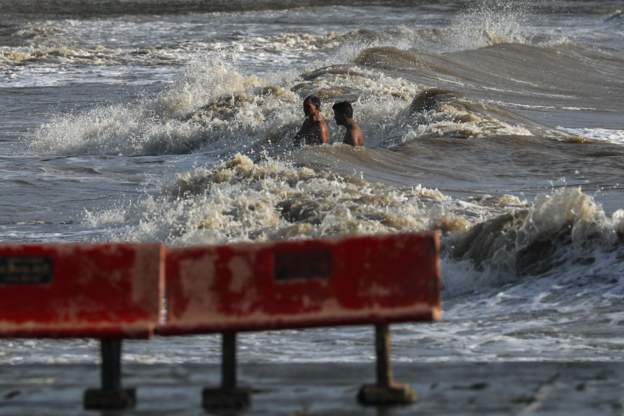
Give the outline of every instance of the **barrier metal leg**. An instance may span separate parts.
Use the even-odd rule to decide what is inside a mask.
[[[364,405],[383,405],[406,404],[414,402],[416,398],[416,392],[408,385],[400,384],[393,382],[390,361],[390,350],[391,346],[390,337],[390,331],[388,325],[375,325],[376,372],[377,378],[377,383],[373,385],[364,385],[360,388],[357,398],[360,403]]]
[[[125,409],[134,407],[136,402],[136,394],[135,389],[123,389],[121,382],[121,363],[122,341],[118,339],[113,340],[101,340],[101,389],[89,389],[85,391],[83,399],[85,409],[99,409],[110,410]]]
[[[250,405],[251,392],[250,389],[237,387],[237,372],[236,349],[236,333],[222,333],[222,378],[221,387],[217,388],[205,388],[202,393],[202,404],[205,409],[210,411],[225,410],[235,410],[242,409]]]

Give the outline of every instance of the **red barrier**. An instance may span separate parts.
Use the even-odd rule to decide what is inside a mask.
[[[194,247],[168,250],[166,265],[167,309],[166,324],[158,328],[157,332],[164,334],[202,333],[359,324],[382,324],[392,322],[431,320],[440,319],[440,291],[438,259],[439,241],[437,234],[399,234],[346,238],[329,240],[291,241],[273,243]]]
[[[96,244],[92,245],[61,244],[57,245],[0,245],[0,337],[85,337],[108,338],[148,337],[159,322],[163,289],[163,249],[160,244]]]
[[[362,324],[375,324],[375,348],[377,359],[377,384],[362,386],[357,399],[364,404],[382,405],[411,403],[416,396],[410,386],[394,383],[390,368],[390,334],[388,324],[394,322],[438,320],[440,316],[439,238],[438,233],[370,236],[323,240],[290,241],[273,243],[194,247],[168,250],[166,265],[167,322],[156,330],[164,335],[219,332],[223,333],[222,358],[222,382],[220,387],[203,389],[202,404],[208,410],[240,409],[249,405],[251,390],[237,387],[236,374],[236,331]]]
[[[102,387],[85,391],[84,406],[93,409],[120,409],[134,406],[135,390],[121,387],[121,338],[148,337],[155,331],[163,335],[223,332],[222,386],[203,390],[203,406],[208,409],[237,409],[250,404],[250,390],[236,387],[236,331],[362,324],[375,324],[375,347],[377,359],[377,384],[362,386],[358,398],[363,404],[384,404],[409,403],[416,397],[411,387],[394,383],[390,369],[390,323],[438,320],[440,313],[439,234],[430,233],[371,236],[331,239],[169,249],[163,274],[163,248],[160,244],[32,245],[0,245],[0,337],[90,337],[102,339]],[[166,317],[161,321],[161,312],[165,309]],[[166,300],[163,286],[166,282]]]

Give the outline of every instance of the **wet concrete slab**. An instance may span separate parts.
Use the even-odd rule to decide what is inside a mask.
[[[357,403],[356,396],[360,385],[374,381],[374,366],[372,362],[368,364],[299,363],[285,364],[242,364],[239,374],[240,385],[253,388],[251,407],[243,412],[225,414],[271,415],[521,415],[624,415],[624,362],[576,362],[570,363],[548,362],[456,363],[398,364],[394,366],[395,380],[413,385],[419,399],[412,405],[385,408],[363,407]],[[124,366],[124,386],[137,388],[137,407],[131,411],[115,412],[83,411],[82,406],[82,390],[99,384],[99,368],[94,365],[0,365],[0,415],[203,415],[210,414],[201,409],[201,392],[204,387],[218,385],[220,367],[216,365],[177,364],[129,365]]]

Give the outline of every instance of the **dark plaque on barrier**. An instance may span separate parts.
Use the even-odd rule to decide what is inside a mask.
[[[279,251],[274,254],[274,279],[279,280],[303,279],[320,278],[329,278],[331,273],[331,254],[330,250],[319,249],[315,250],[294,251]]]
[[[53,275],[53,261],[51,257],[37,256],[6,256],[0,258],[0,284],[42,284],[51,282]]]

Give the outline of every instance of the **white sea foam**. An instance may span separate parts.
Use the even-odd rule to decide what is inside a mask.
[[[87,225],[91,227],[96,228],[114,224],[123,224],[126,220],[127,211],[123,208],[112,208],[108,209],[99,209],[98,212],[85,210],[83,216],[82,221]]]
[[[620,247],[624,239],[624,209],[608,216],[597,202],[578,188],[563,188],[537,197],[532,203],[507,195],[485,198],[469,202],[453,199],[435,190],[421,187],[398,189],[368,182],[356,177],[344,177],[272,159],[255,162],[245,156],[237,155],[215,168],[199,168],[180,174],[174,184],[165,185],[162,194],[147,196],[124,207],[86,213],[83,222],[93,227],[109,226],[111,234],[105,238],[145,241],[157,240],[177,245],[305,238],[341,235],[441,229],[445,232],[446,277],[444,281],[445,293],[454,296],[479,287],[495,287],[519,281],[525,276],[549,274],[563,266],[573,269],[580,258],[601,258],[599,253]]]
[[[56,116],[36,131],[30,146],[33,151],[57,154],[112,154],[135,155],[174,153],[187,153],[207,143],[212,143],[221,139],[232,139],[245,140],[250,128],[268,127],[271,123],[283,124],[289,121],[280,119],[279,115],[286,116],[294,111],[295,96],[286,94],[277,98],[269,93],[258,96],[254,90],[267,84],[255,76],[244,76],[220,57],[216,56],[190,65],[179,80],[156,97],[143,99],[127,104],[102,107],[83,113]],[[222,97],[234,99],[247,96],[252,97],[232,109],[232,117],[214,117],[206,122],[184,119],[200,107]],[[276,118],[274,109],[290,105],[291,111],[283,110]]]
[[[594,199],[577,188],[564,188],[539,196],[532,203],[510,195],[482,196],[469,202],[454,199],[438,191],[420,186],[401,189],[370,183],[358,177],[344,177],[273,159],[256,162],[242,155],[238,155],[214,168],[197,168],[180,174],[174,183],[166,183],[158,195],[146,196],[127,205],[86,213],[84,223],[93,227],[108,227],[107,239],[163,241],[175,245],[320,237],[347,234],[443,229],[442,273],[445,319],[431,328],[407,325],[399,331],[407,342],[443,350],[429,359],[443,360],[450,356],[464,360],[501,359],[557,359],[561,357],[562,343],[570,336],[578,340],[565,349],[567,359],[585,359],[599,350],[602,358],[617,341],[600,339],[600,347],[588,353],[594,338],[583,335],[597,318],[596,307],[603,311],[596,328],[617,328],[622,319],[616,312],[624,289],[624,269],[621,260],[624,237],[624,210],[618,210],[610,218]],[[310,338],[287,331],[280,338],[287,351],[275,357],[255,344],[250,357],[275,360],[294,360],[292,342],[307,344]],[[345,358],[329,348],[311,358],[315,360],[349,361],[362,359],[362,351],[355,346]],[[191,351],[182,356],[158,355],[155,361],[206,359],[203,349],[194,351],[198,341],[190,341]],[[336,333],[349,345],[358,345],[363,335],[341,329]],[[130,360],[143,361],[146,356],[136,349]],[[461,243],[467,243],[471,251],[457,255]],[[402,354],[398,361],[412,361],[411,354]],[[258,336],[254,340],[261,343],[268,337]],[[157,341],[156,348],[169,349]]]
[[[199,168],[179,175],[175,185],[166,187],[161,196],[148,196],[127,207],[125,212],[113,211],[86,212],[84,221],[85,225],[98,226],[104,223],[113,224],[115,220],[130,226],[120,231],[113,237],[125,240],[157,240],[177,244],[306,238],[344,234],[381,233],[394,231],[423,230],[442,227],[448,230],[466,229],[468,221],[458,217],[442,203],[447,199],[441,192],[421,187],[399,190],[369,183],[357,178],[348,178],[303,167],[298,168],[288,163],[271,159],[256,163],[245,156],[238,155],[214,169]]]
[[[388,139],[384,144],[388,146],[409,142],[425,136],[453,137],[458,138],[482,138],[497,135],[522,136],[532,136],[533,132],[522,126],[509,124],[493,117],[486,111],[476,111],[471,109],[472,105],[469,101],[455,97],[449,94],[450,99],[444,97],[430,109],[425,109],[415,112],[409,110],[403,111],[396,123],[402,126],[403,132]]]
[[[571,128],[559,127],[559,129],[569,132],[576,135],[587,137],[593,139],[607,142],[622,145],[624,145],[624,130],[620,130],[599,128]]]
[[[474,49],[504,43],[526,43],[527,35],[523,28],[527,27],[527,3],[523,1],[518,2],[505,0],[488,0],[476,4],[470,3],[467,10],[456,17],[452,23],[450,38],[457,49]]]
[[[480,287],[501,285],[520,282],[526,275],[540,275],[561,274],[561,269],[574,270],[580,265],[592,264],[613,250],[622,250],[624,239],[624,210],[618,210],[609,217],[595,199],[578,188],[562,188],[551,193],[538,195],[534,202],[526,208],[514,208],[503,215],[478,223],[465,233],[457,233],[447,242],[456,261],[449,266],[471,272],[450,273],[444,284],[449,294],[456,295]]]
[[[325,101],[332,101],[341,97],[350,97],[354,102],[358,118],[372,137],[383,137],[383,132],[392,125],[396,117],[420,88],[413,83],[367,70],[349,71],[322,69],[313,74],[304,74],[303,79],[286,73],[281,77],[275,74],[268,79],[253,75],[246,75],[221,55],[215,55],[188,65],[179,79],[155,97],[147,97],[131,103],[100,107],[86,112],[56,116],[37,130],[30,145],[34,152],[70,155],[87,154],[142,155],[191,152],[207,145],[232,152],[255,143],[278,143],[285,138],[291,138],[302,121],[301,101],[304,96],[314,92]],[[331,106],[325,105],[322,111],[327,119],[332,119]]]
[[[433,135],[443,137],[476,138],[494,135],[529,136],[533,134],[526,128],[519,126],[514,126],[500,121],[490,122],[482,120],[476,120],[465,122],[455,122],[452,113],[438,113],[425,114],[428,121],[417,124],[401,137],[400,142],[408,142],[424,136]]]

